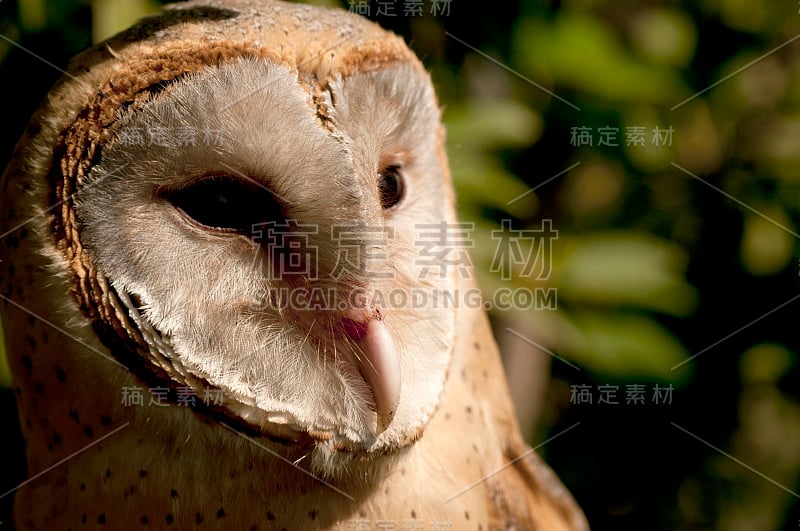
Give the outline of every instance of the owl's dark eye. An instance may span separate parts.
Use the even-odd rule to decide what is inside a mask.
[[[384,209],[388,209],[398,204],[403,198],[405,186],[402,175],[398,166],[389,166],[382,171],[379,176],[379,191],[381,204]]]
[[[250,234],[254,224],[276,220],[280,217],[281,207],[272,193],[256,184],[226,176],[220,177],[215,176],[200,180],[182,189],[167,193],[166,197],[172,204],[197,223],[216,230]]]

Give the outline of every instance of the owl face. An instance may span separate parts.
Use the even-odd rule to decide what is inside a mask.
[[[238,58],[176,79],[160,92],[118,114],[97,163],[88,174],[74,203],[81,242],[94,265],[115,291],[148,346],[132,363],[138,370],[174,387],[222,390],[225,402],[212,414],[240,422],[267,436],[311,443],[322,461],[337,453],[388,453],[416,441],[438,404],[451,354],[455,312],[441,304],[441,295],[454,289],[454,277],[421,258],[424,231],[453,221],[446,162],[442,158],[439,113],[429,78],[418,65],[406,62],[320,79],[303,78],[294,67],[264,58]]]

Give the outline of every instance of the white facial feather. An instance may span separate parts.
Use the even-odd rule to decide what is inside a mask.
[[[120,140],[103,152],[102,164],[94,169],[75,208],[84,228],[81,236],[100,270],[111,279],[116,290],[131,293],[141,304],[145,320],[171,343],[181,365],[247,407],[247,416],[263,424],[268,433],[270,422],[286,423],[296,430],[333,433],[333,437],[319,448],[324,454],[335,446],[375,452],[402,445],[423,427],[438,404],[452,347],[453,312],[427,307],[386,308],[386,323],[400,353],[402,391],[397,412],[389,428],[376,439],[369,390],[354,368],[309,340],[309,330],[268,305],[263,294],[281,283],[270,280],[265,249],[240,235],[210,233],[188,223],[175,207],[157,194],[161,188],[177,189],[208,173],[251,179],[265,187],[286,207],[286,217],[319,229],[309,246],[317,246],[320,276],[313,284],[325,293],[331,288],[345,294],[363,281],[378,290],[377,300],[387,302],[392,290],[426,290],[427,295],[453,287],[451,277],[419,280],[421,267],[415,263],[417,224],[448,221],[448,208],[435,149],[439,115],[428,80],[404,64],[335,81],[329,88],[329,123],[319,120],[309,94],[287,67],[261,60],[241,60],[182,79],[118,123],[119,140],[130,131],[166,130],[165,146],[129,145]],[[355,278],[350,284],[327,277],[340,257],[338,247],[330,242],[331,228],[355,224],[392,230],[381,252],[387,259],[369,264],[389,279]],[[400,164],[407,188],[403,203],[394,211],[382,211],[377,180],[381,166]],[[214,132],[222,141],[210,146],[197,135],[196,146],[181,141],[175,132]],[[333,342],[335,332],[321,332]],[[326,322],[322,316],[312,328]]]

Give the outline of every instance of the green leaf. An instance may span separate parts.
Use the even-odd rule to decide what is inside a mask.
[[[771,343],[761,343],[754,346],[743,353],[740,363],[740,370],[742,381],[751,384],[774,384],[794,366],[794,357],[790,351],[782,345]]]
[[[447,130],[447,149],[454,183],[458,196],[459,211],[463,221],[476,221],[487,207],[507,212],[512,216],[523,218],[531,217],[538,207],[537,197],[532,193],[517,201],[511,201],[528,191],[529,186],[505,169],[495,152],[502,148],[528,146],[535,142],[542,130],[542,119],[538,114],[523,104],[509,100],[472,102],[449,108],[445,114],[444,119]]]
[[[18,16],[21,27],[27,32],[33,32],[42,30],[47,24],[47,4],[46,0],[18,0]]]
[[[543,125],[542,118],[528,106],[513,100],[470,100],[464,103],[449,107],[445,111],[443,120],[447,127],[448,143],[455,146],[464,146],[470,149],[491,150],[507,147],[526,147],[534,143],[542,133]]]
[[[99,42],[127,28],[145,16],[159,11],[159,4],[153,0],[92,0],[92,36],[94,42]]]
[[[652,8],[643,10],[633,17],[631,44],[648,60],[668,65],[683,67],[687,65],[694,54],[697,38],[697,31],[693,21],[684,13],[673,9],[661,8]]]
[[[524,74],[530,74],[534,80],[542,77],[554,79],[556,84],[568,86],[586,93],[629,104],[634,102],[673,103],[677,96],[685,89],[680,77],[674,69],[647,63],[636,57],[625,48],[613,30],[599,18],[564,10],[551,22],[527,19],[520,24],[515,33],[514,63],[520,66]]]
[[[744,221],[744,228],[740,251],[742,262],[746,270],[755,276],[767,276],[777,274],[787,266],[792,257],[795,237],[776,223],[789,228],[791,223],[783,209],[776,205],[771,205],[758,210],[770,219],[768,220],[754,214],[746,214]]]
[[[651,318],[639,315],[620,313],[605,313],[584,311],[567,317],[578,332],[573,339],[571,348],[567,348],[564,356],[587,370],[621,379],[634,380],[638,379],[679,383],[688,379],[688,370],[670,370],[688,358],[688,353],[684,346],[669,332]]]
[[[562,236],[553,243],[554,258],[552,284],[558,288],[560,299],[574,303],[587,303],[599,306],[612,306],[652,310],[678,316],[687,316],[695,308],[697,296],[692,286],[685,281],[683,273],[687,259],[680,247],[651,235],[629,231],[598,233],[574,237]]]

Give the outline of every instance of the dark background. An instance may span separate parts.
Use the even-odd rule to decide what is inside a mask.
[[[688,529],[759,530],[798,529],[800,519],[800,405],[797,325],[800,261],[796,238],[800,228],[800,44],[790,40],[800,35],[800,4],[729,0],[628,2],[615,0],[509,1],[498,3],[422,2],[423,16],[410,13],[407,1],[361,3],[372,19],[404,36],[431,72],[443,105],[451,164],[459,196],[461,220],[475,223],[473,258],[487,297],[501,287],[544,287],[557,289],[557,309],[496,311],[491,315],[506,358],[525,436],[538,449],[575,495],[595,529]],[[4,110],[0,137],[0,167],[4,166],[31,113],[73,55],[158,6],[141,0],[98,1],[1,0],[0,5],[0,97]],[[490,236],[505,219],[516,229],[539,227],[549,219],[560,235],[541,257],[551,268],[547,278],[532,279],[519,271],[507,282],[491,271],[496,242]],[[0,367],[0,412],[7,444],[0,476],[0,494],[27,478],[9,374]],[[646,130],[644,146],[627,145],[626,133],[636,126]],[[592,404],[576,403],[571,394],[580,385],[592,393]],[[576,128],[588,128],[593,145],[578,145],[572,138]],[[601,386],[617,390],[617,404],[599,403]],[[644,403],[626,403],[632,384],[644,388]],[[616,146],[600,145],[602,127],[617,131]],[[655,387],[672,389],[668,404],[654,401]],[[672,131],[672,142],[653,142],[654,129]],[[0,520],[7,526],[10,495],[0,499]],[[508,334],[509,327],[534,340],[542,349]],[[511,201],[536,185],[536,191]],[[548,356],[546,349],[571,363]]]

